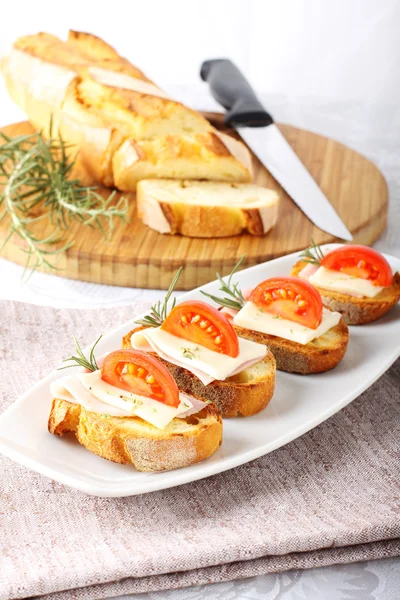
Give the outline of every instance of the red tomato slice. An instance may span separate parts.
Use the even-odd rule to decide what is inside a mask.
[[[160,361],[145,353],[132,349],[118,350],[107,355],[102,366],[102,379],[109,384],[128,391],[134,393],[154,399],[171,406],[178,407],[180,403],[179,396],[179,391],[175,381],[169,372]]]
[[[186,301],[176,306],[171,312],[164,322],[161,328],[175,336],[188,340],[213,351],[233,357],[237,357],[239,353],[239,346],[238,337],[233,327],[228,320],[225,315],[215,308],[202,301]]]
[[[278,277],[266,280],[258,285],[251,293],[249,300],[267,312],[288,320],[300,323],[306,327],[316,329],[320,324],[322,317],[322,310],[323,306],[320,294],[312,285],[301,279],[294,277]]]
[[[358,278],[370,280],[375,286],[391,286],[393,279],[392,269],[386,259],[379,253],[373,249],[366,246],[356,245],[345,245],[328,253],[321,261],[321,265],[328,269],[342,272]]]

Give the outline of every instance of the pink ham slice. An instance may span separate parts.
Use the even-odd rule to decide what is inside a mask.
[[[309,263],[299,272],[298,276],[307,279],[316,273],[316,272],[319,268],[319,265],[315,265],[311,263]]]

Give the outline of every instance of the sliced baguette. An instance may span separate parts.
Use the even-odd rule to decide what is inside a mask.
[[[71,431],[80,443],[92,452],[110,461],[125,464],[132,464],[139,471],[163,471],[185,467],[206,459],[218,449],[222,441],[222,420],[213,404],[208,405],[201,411],[184,419],[174,418],[165,429],[161,430],[137,417],[113,417],[88,411],[80,405],[54,398],[53,401],[48,426],[50,433],[61,436]]]
[[[179,181],[155,179],[140,181],[137,186],[137,214],[147,226],[161,233],[180,234],[193,237],[218,237],[238,235],[245,230],[254,235],[265,235],[276,223],[278,214],[279,196],[275,191],[251,184],[209,182]]]
[[[186,369],[177,366],[153,354],[169,371],[177,383],[179,388],[187,393],[212,402],[216,405],[223,418],[242,417],[250,416],[261,411],[267,406],[273,395],[275,387],[275,360],[271,352],[267,352],[265,358],[238,374],[223,381],[216,380],[206,386],[194,375]],[[142,329],[138,327],[123,337],[122,348],[131,348],[131,337],[134,331]]]
[[[235,330],[239,336],[266,345],[274,355],[277,369],[283,371],[304,374],[308,374],[324,372],[333,368],[341,361],[345,354],[347,349],[349,334],[348,327],[342,318],[338,324],[323,335],[316,339],[304,345],[278,337],[243,328],[235,325]]]
[[[239,161],[215,131],[202,133],[165,135],[149,140],[139,140],[127,139],[113,155],[113,163],[114,184],[122,191],[135,190],[138,182],[143,179],[163,178],[180,179],[202,179],[241,182],[251,182],[251,172],[249,166]]]
[[[215,179],[234,181],[251,181],[251,160],[247,148],[239,141],[217,132],[208,121],[195,111],[173,100],[138,69],[123,58],[107,43],[93,35],[79,32],[70,32],[69,39],[65,42],[50,34],[42,33],[21,38],[15,42],[10,54],[2,60],[2,70],[8,91],[13,99],[26,113],[34,126],[48,134],[51,117],[53,136],[60,132],[66,141],[77,146],[72,152],[82,154],[94,181],[109,186],[121,184],[123,191],[135,191],[136,183],[141,177],[177,177]]]
[[[323,304],[331,310],[341,313],[344,320],[348,325],[359,325],[372,322],[380,318],[388,312],[391,308],[397,304],[400,299],[400,274],[395,272],[392,285],[385,288],[373,298],[357,298],[342,293],[329,290],[325,290],[316,286],[322,298]],[[299,261],[292,268],[291,275],[298,276],[307,263],[303,261]]]

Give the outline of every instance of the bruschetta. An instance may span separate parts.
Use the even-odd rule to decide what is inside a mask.
[[[314,244],[302,254],[301,260],[293,266],[291,273],[311,283],[320,293],[324,306],[341,314],[345,322],[349,325],[359,325],[372,322],[380,318],[396,305],[400,298],[400,274],[393,271],[385,257],[375,250],[366,246],[354,245],[344,245],[327,252]]]
[[[92,349],[88,360],[79,349],[78,356],[73,359],[84,368],[80,372],[52,381],[51,390],[53,399],[48,424],[49,433],[61,436],[69,432],[73,433],[78,441],[90,451],[110,461],[125,464],[132,464],[138,471],[161,471],[185,467],[206,459],[218,449],[222,441],[222,419],[215,405],[180,390],[170,373],[161,362],[154,357],[132,349],[118,350],[107,355],[97,363]]]

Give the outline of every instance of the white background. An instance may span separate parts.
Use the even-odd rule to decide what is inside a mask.
[[[378,249],[400,256],[400,0],[63,0],[38,0],[8,1],[0,20],[0,54],[4,54],[17,36],[44,31],[65,37],[68,28],[92,32],[106,39],[157,83],[176,97],[197,108],[215,107],[205,85],[199,81],[200,63],[206,58],[229,57],[244,71],[276,119],[316,131],[343,141],[375,161],[388,181],[391,203],[388,229],[377,245]],[[274,575],[165,593],[139,595],[136,600],[216,600],[241,600],[245,598],[268,600],[340,600],[351,597],[360,600],[398,600],[400,569],[399,558]],[[21,285],[22,268],[0,259],[0,297],[48,305],[72,307],[103,306],[156,300],[164,294],[157,291],[114,288],[67,280],[51,275],[35,274],[27,284]],[[12,103],[0,81],[0,126],[24,119],[23,113]]]
[[[63,37],[69,28],[93,32],[107,40],[162,87],[178,96],[184,95],[186,88],[196,89],[201,104],[207,104],[207,90],[198,77],[200,64],[206,58],[230,57],[242,68],[256,88],[265,95],[306,98],[313,97],[334,101],[351,100],[360,104],[389,102],[398,103],[400,99],[400,63],[399,56],[400,2],[396,0],[106,0],[64,0],[8,1],[0,22],[0,54],[4,54],[18,36],[45,30]],[[0,124],[5,124],[4,116],[10,114],[17,120],[23,116],[10,102],[0,88]]]

